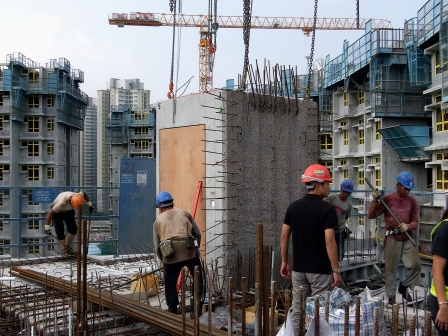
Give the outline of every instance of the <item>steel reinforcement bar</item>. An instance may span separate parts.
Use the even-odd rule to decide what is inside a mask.
[[[147,305],[122,296],[117,294],[115,295],[110,291],[87,288],[87,300],[91,302],[108,308],[134,318],[144,323],[148,324],[166,332],[173,333],[178,335],[195,336],[194,320],[186,319],[185,330],[182,330],[182,317]],[[76,283],[75,284],[68,281],[31,270],[22,269],[18,267],[13,267],[10,272],[12,275],[28,279],[57,290],[70,293],[75,294],[77,290]],[[211,335],[223,336],[228,334],[216,328],[212,328]],[[199,336],[205,336],[210,335],[207,330],[208,329],[204,324],[204,328],[200,328]]]

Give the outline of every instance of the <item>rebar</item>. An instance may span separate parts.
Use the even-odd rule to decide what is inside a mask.
[[[320,335],[320,297],[321,296],[317,295],[315,296],[314,297],[314,321],[315,335]]]
[[[358,295],[355,300],[355,336],[359,336],[361,332],[360,321],[360,305],[361,299]]]

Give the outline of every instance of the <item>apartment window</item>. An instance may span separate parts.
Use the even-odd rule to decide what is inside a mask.
[[[55,242],[54,238],[48,238],[47,241],[48,245],[47,246],[47,251],[55,251],[55,245],[53,243]]]
[[[54,179],[54,167],[47,167],[47,169],[46,173],[47,179]]]
[[[333,165],[331,160],[326,160],[324,161],[318,162],[322,165],[328,168],[329,169],[330,169],[334,166]]]
[[[4,154],[4,148],[2,147],[6,146],[9,146],[10,143],[9,140],[0,140],[0,156],[3,156]]]
[[[39,228],[39,220],[35,219],[31,219],[27,221],[28,223],[28,229],[31,230],[38,230]],[[39,217],[38,215],[34,214],[29,214],[24,218],[35,218]]]
[[[349,170],[343,170],[343,177],[344,179],[348,179],[348,174],[349,176],[348,171]]]
[[[4,179],[4,171],[8,171],[10,170],[10,166],[8,165],[3,164],[1,165],[0,166],[0,181],[3,181]]]
[[[374,159],[375,163],[377,164],[381,163],[381,157],[379,156],[375,156]]]
[[[379,170],[375,170],[375,186],[379,187],[380,185],[381,187],[381,171]]]
[[[134,140],[134,149],[137,150],[145,150],[149,149],[149,140],[141,139],[136,139],[138,140]]]
[[[446,110],[442,110],[439,108],[437,108],[435,112],[436,114],[436,132],[440,132],[447,131],[448,129],[448,119],[446,114]]]
[[[149,112],[147,111],[134,111],[134,116],[135,120],[144,120],[149,118]]]
[[[358,225],[360,226],[364,226],[365,224],[365,215],[361,214],[363,215],[359,215],[358,218]]]
[[[149,128],[147,127],[136,127],[135,130],[135,135],[148,135],[149,133]]]
[[[10,240],[0,240],[0,246],[9,245],[10,245]],[[7,248],[0,247],[0,255],[4,255],[6,253],[7,249]]]
[[[33,238],[28,238],[26,239],[22,239],[22,243],[25,245],[28,245],[28,252],[32,254],[38,254],[39,252],[39,247],[38,245],[34,246],[31,246],[31,244],[39,244],[39,239]]]
[[[347,160],[345,159],[341,159],[340,162],[341,167],[342,166],[347,165]]]
[[[54,143],[48,143],[46,146],[47,155],[54,155]]]
[[[343,133],[343,145],[346,146],[348,145],[348,130],[344,130]]]
[[[436,160],[448,160],[448,152],[436,152]]]
[[[364,95],[364,91],[360,91],[362,90],[358,91],[358,103],[359,105],[364,104],[365,100]]]
[[[381,121],[376,121],[375,124],[375,140],[380,140],[381,138],[381,132],[380,134],[379,129],[381,129]]]
[[[364,181],[365,176],[364,174],[364,170],[359,170],[358,173],[358,183],[360,186],[365,184]]]
[[[29,181],[38,181],[39,179],[39,166],[37,165],[25,165],[23,166],[22,167],[22,171],[26,172]]]
[[[35,96],[33,95],[28,97],[28,107],[31,108],[39,108],[39,96]]]
[[[331,149],[333,148],[332,143],[332,139],[331,135],[325,134],[327,135],[320,135],[320,149],[327,150]]]
[[[364,158],[360,158],[359,157],[358,162],[359,165],[363,165],[365,161]]]
[[[440,165],[437,165],[436,170],[436,189],[439,190],[447,190],[448,188],[448,176],[447,171],[443,170],[442,170]]]
[[[0,93],[0,106],[3,106],[3,93]]]
[[[28,79],[30,84],[33,84],[38,83],[39,79],[39,72],[40,71],[36,70],[29,69],[28,72]]]
[[[363,145],[365,143],[364,130],[365,129],[358,129],[358,144]]]
[[[48,119],[47,122],[47,131],[54,131],[54,119]]]
[[[0,115],[0,131],[4,130],[3,129],[3,121],[8,121],[9,119],[9,115]]]
[[[435,54],[434,64],[435,66],[435,73],[436,75],[441,73],[441,72],[445,70],[444,68],[446,67],[448,63],[447,56],[447,52],[448,51],[444,50],[441,55],[440,50],[437,50]],[[442,55],[442,60],[441,58]]]
[[[349,96],[348,92],[344,92],[343,96],[344,102],[344,106],[348,106],[349,102]]]
[[[25,122],[27,122],[28,128],[28,132],[34,133],[39,132],[39,117],[25,117]]]
[[[22,147],[27,147],[28,155],[29,156],[39,156],[39,142],[37,141],[23,141],[22,143]]]
[[[28,189],[22,189],[22,196],[25,198],[28,205],[34,205],[32,197],[32,190]]]
[[[54,98],[56,97],[52,96],[47,96],[47,107],[54,107]]]
[[[441,94],[437,94],[439,95],[435,95],[434,98],[434,103],[438,103],[442,101],[442,97]]]

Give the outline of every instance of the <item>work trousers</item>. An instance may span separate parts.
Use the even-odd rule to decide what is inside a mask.
[[[331,291],[332,279],[332,274],[326,274],[308,273],[296,272],[292,271],[292,288],[293,286],[292,295],[292,311],[291,315],[294,332],[294,335],[299,335],[299,309],[305,310],[305,306],[306,298],[312,296],[319,295],[323,295],[327,291]],[[299,288],[302,287],[303,291],[304,299],[303,305],[304,306],[300,307],[299,294],[300,293]]]
[[[75,235],[77,234],[77,227],[75,217],[75,210],[68,210],[70,211],[55,213],[53,216],[54,225],[56,234],[58,240],[64,240],[65,238],[64,221],[66,225],[68,234],[69,233]]]
[[[436,319],[439,308],[437,297],[433,296],[434,295],[429,294],[427,298],[427,307],[430,313],[431,313],[431,317],[439,336],[448,336],[448,331],[443,330],[443,331],[436,325],[435,324],[435,319]]]
[[[171,264],[164,264],[165,294],[166,303],[168,307],[168,311],[177,314],[177,308],[179,304],[178,294],[176,287],[178,278],[181,271],[182,267],[186,266],[189,270],[190,274],[194,277],[194,272],[195,266],[198,266],[200,271],[199,274],[199,288],[201,294],[203,290],[202,271],[199,256],[195,256],[197,257],[191,259]]]
[[[410,241],[399,241],[389,237],[386,240],[384,253],[385,261],[385,293],[387,298],[390,298],[394,296],[396,291],[396,284],[395,282],[396,274],[400,260],[402,261],[407,271],[405,277],[401,281],[403,286],[412,287],[414,286],[420,275],[421,265],[417,247],[414,247]]]
[[[335,234],[335,238],[337,246],[337,248],[338,260],[341,261],[343,260],[345,252],[345,241],[346,235],[345,231],[340,232],[336,233]]]

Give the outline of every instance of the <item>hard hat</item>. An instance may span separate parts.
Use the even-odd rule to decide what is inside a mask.
[[[349,179],[345,180],[340,184],[340,186],[341,190],[351,193],[353,192],[354,188],[354,183]]]
[[[415,187],[414,180],[412,174],[406,171],[403,171],[397,176],[396,181],[408,189],[414,189]]]
[[[82,208],[84,204],[84,199],[82,195],[76,193],[69,197],[69,199],[70,203],[73,207],[77,209],[81,207]]]
[[[170,193],[169,193],[165,191],[161,191],[156,197],[156,208],[163,208],[168,207],[173,205],[173,199]]]
[[[301,178],[302,183],[311,182],[316,182],[320,183],[327,182],[332,182],[332,179],[329,171],[325,166],[318,164],[313,164],[308,167],[305,171]]]

